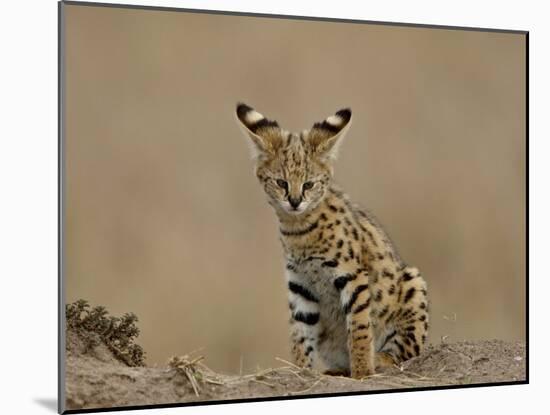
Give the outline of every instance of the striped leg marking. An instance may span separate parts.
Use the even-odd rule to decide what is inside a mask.
[[[291,315],[291,331],[292,353],[295,363],[302,367],[314,368],[315,363],[317,350],[316,349],[318,336],[318,325],[320,317],[319,306],[319,300],[314,293],[299,281],[299,279],[289,273],[288,278],[289,300],[289,304]]]
[[[350,359],[351,376],[354,378],[361,378],[370,375],[374,373],[374,359],[373,330],[370,319],[370,307],[371,297],[369,288],[367,271],[361,270],[359,272],[341,275],[334,280],[334,285],[336,289],[340,291],[340,297],[343,311],[346,315],[346,319],[348,340],[348,348]]]
[[[417,269],[412,267],[408,267],[403,270],[398,282],[398,297],[399,309],[391,312],[386,319],[386,325],[394,328],[393,332],[389,332],[379,348],[381,352],[388,354],[398,363],[419,355],[423,349],[427,339],[429,321],[427,293],[425,280],[420,275]]]

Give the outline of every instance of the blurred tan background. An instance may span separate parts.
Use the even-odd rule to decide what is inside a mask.
[[[212,369],[239,372],[241,357],[246,371],[276,364],[275,356],[288,358],[286,294],[276,220],[252,172],[247,142],[233,119],[234,104],[241,99],[290,130],[300,130],[348,105],[354,110],[354,123],[340,152],[335,178],[356,201],[371,209],[385,225],[405,260],[421,269],[428,280],[432,314],[431,341],[469,339],[525,339],[525,44],[523,35],[477,32],[90,7],[66,5],[66,185],[66,301],[82,298],[107,307],[114,315],[133,310],[140,318],[140,342],[148,353],[148,364],[163,364],[170,356],[202,348]]]

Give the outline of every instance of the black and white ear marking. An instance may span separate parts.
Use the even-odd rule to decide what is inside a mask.
[[[239,103],[237,106],[237,117],[244,125],[248,129],[254,134],[258,134],[261,129],[268,128],[279,128],[278,122],[267,119],[261,114],[249,106],[243,103]]]
[[[281,137],[281,130],[277,122],[266,118],[251,107],[243,103],[238,103],[236,109],[236,116],[247,136],[251,138],[254,145],[252,149],[253,157],[257,157],[267,153],[273,153],[280,143]]]
[[[338,147],[351,124],[352,114],[351,109],[347,108],[338,111],[321,122],[315,123],[309,133],[309,141],[315,150],[319,157],[327,159],[332,159],[336,158]]]
[[[346,109],[342,109],[327,118],[321,122],[314,124],[312,128],[322,130],[331,135],[337,134],[348,125],[351,120],[352,111],[348,108]]]

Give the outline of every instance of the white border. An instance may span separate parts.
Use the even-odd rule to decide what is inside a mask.
[[[57,314],[56,308],[57,278],[57,5],[55,0],[19,0],[2,3],[0,34],[2,45],[1,85],[2,119],[0,123],[0,188],[2,199],[0,214],[0,273],[2,284],[2,376],[4,382],[2,408],[5,413],[52,413],[44,401],[51,407],[56,396]],[[546,160],[550,135],[546,126],[547,109],[544,105],[550,73],[547,50],[549,32],[544,2],[526,1],[521,2],[465,0],[451,2],[431,1],[391,1],[363,2],[352,0],[332,2],[284,0],[254,1],[237,0],[167,1],[121,1],[117,3],[354,19],[523,30],[530,30],[531,137],[530,144],[531,205],[530,209],[531,243],[531,385],[347,397],[193,407],[158,410],[163,413],[231,414],[290,411],[332,413],[350,410],[438,414],[491,413],[516,414],[542,402],[549,365],[545,346],[548,340],[546,315],[549,287],[545,261],[544,237],[549,234],[548,164]],[[139,411],[144,414],[155,412]]]

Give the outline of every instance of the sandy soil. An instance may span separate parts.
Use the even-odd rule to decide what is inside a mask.
[[[130,367],[116,358],[103,343],[90,349],[76,332],[69,330],[67,334],[66,385],[66,409],[84,409],[216,400],[224,400],[279,396],[306,395],[343,392],[399,389],[403,388],[518,381],[525,380],[525,347],[523,343],[513,343],[496,340],[469,342],[442,343],[429,346],[422,355],[406,362],[400,367],[389,369],[382,373],[360,380],[322,375],[295,367],[291,363],[274,358],[274,367],[252,374],[238,376],[215,373],[206,366],[207,360],[199,356],[184,356],[172,359],[166,367]]]

